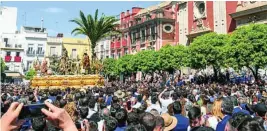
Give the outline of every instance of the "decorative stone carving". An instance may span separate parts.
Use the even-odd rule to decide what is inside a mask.
[[[193,9],[194,13],[194,20],[205,18],[206,18],[206,2],[202,1],[195,1],[194,4],[194,11]]]
[[[249,24],[250,22],[255,23],[255,22],[260,20],[260,16],[259,15],[255,15],[253,16],[249,16],[248,19]]]
[[[198,34],[198,33],[211,31],[210,26],[209,28],[209,23],[207,23],[206,27],[203,23],[203,20],[201,19],[197,19],[196,23],[197,21],[197,25],[196,28],[192,28],[192,29],[189,35]]]
[[[163,31],[166,33],[172,33],[174,29],[173,25],[169,24],[164,24],[163,27]]]

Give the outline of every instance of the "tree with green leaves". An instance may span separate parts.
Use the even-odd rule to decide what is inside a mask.
[[[95,52],[94,52],[97,42],[102,39],[114,32],[118,32],[115,28],[117,25],[114,23],[118,21],[115,17],[111,16],[106,16],[103,14],[102,14],[99,19],[98,8],[95,12],[94,16],[93,16],[90,14],[89,13],[86,17],[82,11],[80,11],[80,17],[69,21],[72,22],[78,25],[79,26],[74,29],[73,29],[71,33],[75,35],[84,35],[88,37],[91,44],[90,46],[92,52],[92,56],[94,59],[95,55]]]
[[[159,69],[159,66],[157,60],[158,62],[158,55],[156,51],[152,50],[147,50],[139,52],[133,57],[136,57],[136,61],[133,63],[137,65],[137,70],[142,72],[144,77],[146,77],[146,74],[149,74],[153,76],[153,72]]]
[[[175,51],[174,47],[168,44],[168,45],[165,46],[161,48],[158,52],[158,59],[157,63],[159,66],[159,70],[162,71],[166,71],[170,73],[171,73],[175,70],[175,66],[172,64],[175,62],[173,62],[175,58]]]
[[[37,73],[36,72],[32,67],[26,74],[26,80],[30,80],[35,76],[36,76]]]
[[[250,24],[252,25],[244,26],[240,27],[231,34],[230,35],[230,39],[229,43],[226,47],[226,56],[225,63],[229,66],[233,67],[237,69],[241,69],[242,67],[246,67],[251,70],[253,74],[256,81],[258,80],[258,72],[260,68],[264,68],[267,64],[267,25],[265,24]]]
[[[204,69],[209,66],[212,66],[214,72],[214,76],[216,80],[217,79],[218,73],[219,70],[220,72],[220,68],[223,64],[224,56],[225,58],[223,51],[228,41],[228,36],[223,34],[217,34],[213,32],[212,33],[208,33],[195,38],[191,45],[189,47],[189,64],[188,62],[189,67],[196,69]]]
[[[136,73],[137,70],[136,57],[135,55],[124,55],[124,56],[117,60],[118,71],[127,77],[131,76],[133,74],[131,73]]]
[[[4,72],[6,68],[5,62],[4,61],[2,57],[1,58],[1,69],[0,67],[1,71],[0,69],[1,75],[1,82],[4,82],[5,77],[5,73]]]
[[[112,58],[106,58],[108,59],[104,59],[103,64],[103,71],[104,73],[107,77],[116,76],[118,72],[116,68],[117,68],[117,64],[115,63],[118,62],[114,59]]]
[[[173,67],[176,69],[181,69],[183,67],[187,66],[189,58],[188,59],[189,54],[188,56],[188,51],[187,47],[186,47],[182,45],[177,45],[173,47],[174,49],[174,57],[173,57],[174,59],[172,61]]]

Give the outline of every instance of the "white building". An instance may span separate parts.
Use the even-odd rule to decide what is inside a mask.
[[[38,58],[39,62],[41,63],[45,57],[46,46],[47,42],[47,33],[45,28],[24,26],[20,28],[22,29],[21,30],[20,32],[25,38],[25,44],[23,44],[23,46],[25,53],[23,58],[24,70],[25,71],[29,70],[32,64],[32,62]]]
[[[110,38],[107,38],[103,39],[101,41],[97,42],[97,44],[95,48],[95,52],[98,59],[100,60],[106,58],[110,58],[110,44],[111,40]]]
[[[54,37],[50,36],[47,38],[47,42],[45,55],[46,57],[50,57],[54,56],[59,57],[62,55],[62,37]]]
[[[48,66],[50,66],[50,63],[53,57],[60,58],[62,54],[62,48],[63,44],[62,43],[63,41],[61,36],[59,35],[56,37],[48,36],[47,41],[45,56],[47,58]]]
[[[22,62],[24,54],[24,50],[22,45],[26,44],[25,43],[25,38],[23,35],[14,33],[3,33],[2,36],[2,38],[0,42],[1,44],[1,56],[4,60],[7,67],[8,67],[8,71],[14,72],[18,72],[22,74],[23,74],[23,62]]]
[[[0,6],[0,37],[1,39],[1,34],[4,33],[15,33],[15,32],[17,29],[17,8],[15,7],[10,7]]]

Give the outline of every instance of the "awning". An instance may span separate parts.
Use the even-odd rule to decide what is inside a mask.
[[[5,73],[6,77],[20,78],[21,78],[25,77],[21,74],[17,72],[7,72]]]

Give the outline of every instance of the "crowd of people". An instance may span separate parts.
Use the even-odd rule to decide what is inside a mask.
[[[34,89],[23,85],[1,84],[1,131],[19,130],[22,131],[77,131],[75,130],[89,131],[182,131],[263,131],[267,130],[267,87],[264,82],[255,84],[250,82],[246,83],[240,83],[226,82],[226,84],[193,82],[184,82],[182,78],[177,80],[166,80],[165,82],[161,79],[146,80],[135,82],[131,81],[121,82],[117,81],[105,83],[105,87],[78,88],[54,89]],[[17,119],[23,106],[24,105],[39,104],[44,103],[48,109],[42,109],[43,116],[34,116],[23,120]]]

